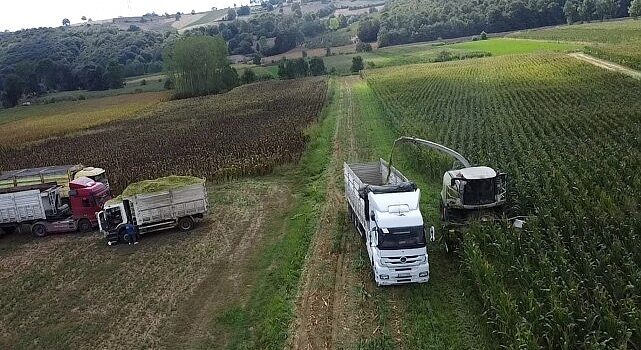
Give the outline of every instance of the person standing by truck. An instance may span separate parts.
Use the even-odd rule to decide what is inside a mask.
[[[138,234],[137,229],[133,224],[129,223],[128,223],[124,225],[125,235],[127,236],[127,240],[129,244],[129,245],[134,244],[138,244]]]

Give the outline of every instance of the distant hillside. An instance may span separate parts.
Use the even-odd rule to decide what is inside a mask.
[[[31,29],[1,34],[0,41],[0,87],[4,86],[4,82],[11,76],[17,76],[25,88],[25,93],[37,94],[49,90],[72,90],[80,88],[92,90],[101,90],[113,87],[119,87],[122,83],[122,77],[162,71],[162,51],[164,42],[170,37],[170,33],[162,34],[157,32],[136,30],[127,31],[111,26],[92,26],[90,27],[68,27]]]
[[[471,0],[390,0],[387,6],[388,10],[381,16],[380,29],[378,40],[380,46],[435,40],[439,38],[450,38],[480,34],[481,31],[496,32],[515,30],[582,21],[589,21],[628,16],[629,0],[539,0],[535,1],[513,0],[487,0],[483,1]]]

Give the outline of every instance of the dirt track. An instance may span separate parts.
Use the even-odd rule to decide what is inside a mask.
[[[612,71],[618,72],[629,76],[634,78],[641,79],[641,72],[628,68],[606,60],[601,59],[582,53],[571,53],[570,56],[596,66],[602,68]]]
[[[296,308],[297,317],[292,326],[292,337],[288,345],[291,349],[330,349],[355,347],[360,340],[377,335],[381,330],[377,325],[377,316],[373,304],[367,302],[371,295],[372,284],[367,273],[369,267],[367,263],[362,261],[362,245],[355,232],[346,222],[343,192],[342,166],[344,161],[356,158],[357,142],[354,136],[354,128],[356,108],[352,95],[351,87],[359,77],[348,77],[338,80],[331,111],[337,115],[336,131],[334,137],[333,156],[328,170],[327,199],[320,212],[321,218],[316,231],[301,281],[301,285]]]

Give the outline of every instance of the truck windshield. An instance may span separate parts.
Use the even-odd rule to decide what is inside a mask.
[[[103,225],[107,232],[108,231],[112,231],[116,229],[119,224],[123,222],[123,220],[121,212],[120,207],[113,207],[115,208],[110,208],[105,210],[105,215],[104,220],[106,221],[106,225]]]
[[[415,226],[413,227],[389,228],[378,229],[378,248],[383,250],[406,249],[421,248],[426,245],[426,241],[423,226]]]

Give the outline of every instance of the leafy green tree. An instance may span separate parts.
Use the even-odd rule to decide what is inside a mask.
[[[278,74],[281,79],[290,79],[298,77],[303,77],[308,75],[309,69],[309,64],[302,58],[292,60],[284,59],[279,62],[278,70]]]
[[[583,0],[578,9],[579,15],[582,21],[590,21],[594,18],[596,10],[596,5],[595,0]]]
[[[326,73],[326,71],[323,59],[319,57],[314,57],[310,59],[309,64],[309,71],[311,75],[316,76],[322,75]]]
[[[566,20],[568,24],[571,24],[579,20],[579,16],[578,12],[577,5],[574,0],[566,0],[563,10]]]
[[[120,88],[124,86],[124,67],[116,62],[110,62],[107,67],[103,79],[105,80],[105,84],[111,89],[115,89]]]
[[[372,51],[372,47],[371,44],[362,42],[359,42],[356,46],[356,52],[370,52]]]
[[[339,20],[335,17],[331,18],[330,18],[328,26],[330,30],[335,31],[339,29],[340,28],[340,24]]]
[[[373,42],[377,40],[377,36],[380,28],[380,24],[378,20],[370,18],[366,18],[360,22],[357,31],[357,35],[360,40],[364,42]]]
[[[616,0],[596,0],[596,9],[595,7],[596,14],[597,19],[606,19],[613,18],[616,14],[618,7]]]
[[[252,59],[252,63],[256,65],[260,65],[262,62],[262,55],[259,54],[259,53],[255,53],[257,54],[254,54]]]
[[[348,21],[347,17],[342,14],[339,14],[336,18],[338,19],[340,28],[343,28],[347,26],[348,25]]]
[[[252,82],[256,81],[256,76],[255,72],[251,69],[245,69],[243,72],[242,76],[240,78],[241,83],[244,84],[252,83]]]
[[[4,85],[4,89],[1,94],[2,104],[5,108],[9,108],[13,107],[17,105],[19,100],[22,96],[24,91],[24,83],[18,75],[14,74],[10,74],[5,78]]]
[[[637,19],[640,15],[641,17],[641,0],[633,0],[629,8],[629,15],[634,18]]]
[[[62,21],[62,25],[65,26],[69,26],[70,24],[70,20],[68,18],[64,18]]]
[[[364,68],[363,60],[361,56],[355,56],[354,58],[353,56],[351,70],[353,72],[358,72]]]
[[[227,13],[226,19],[229,21],[236,19],[237,14],[235,9],[231,8],[230,8]]]
[[[246,16],[250,15],[251,11],[250,7],[246,5],[244,6],[242,6],[238,9],[237,14],[239,16]]]
[[[227,58],[228,52],[226,43],[222,37],[196,36],[191,36],[179,40],[165,52],[165,60],[167,73],[175,84],[175,97],[182,98],[217,93],[228,90],[234,87],[238,79],[237,72],[230,67],[230,63]]]

